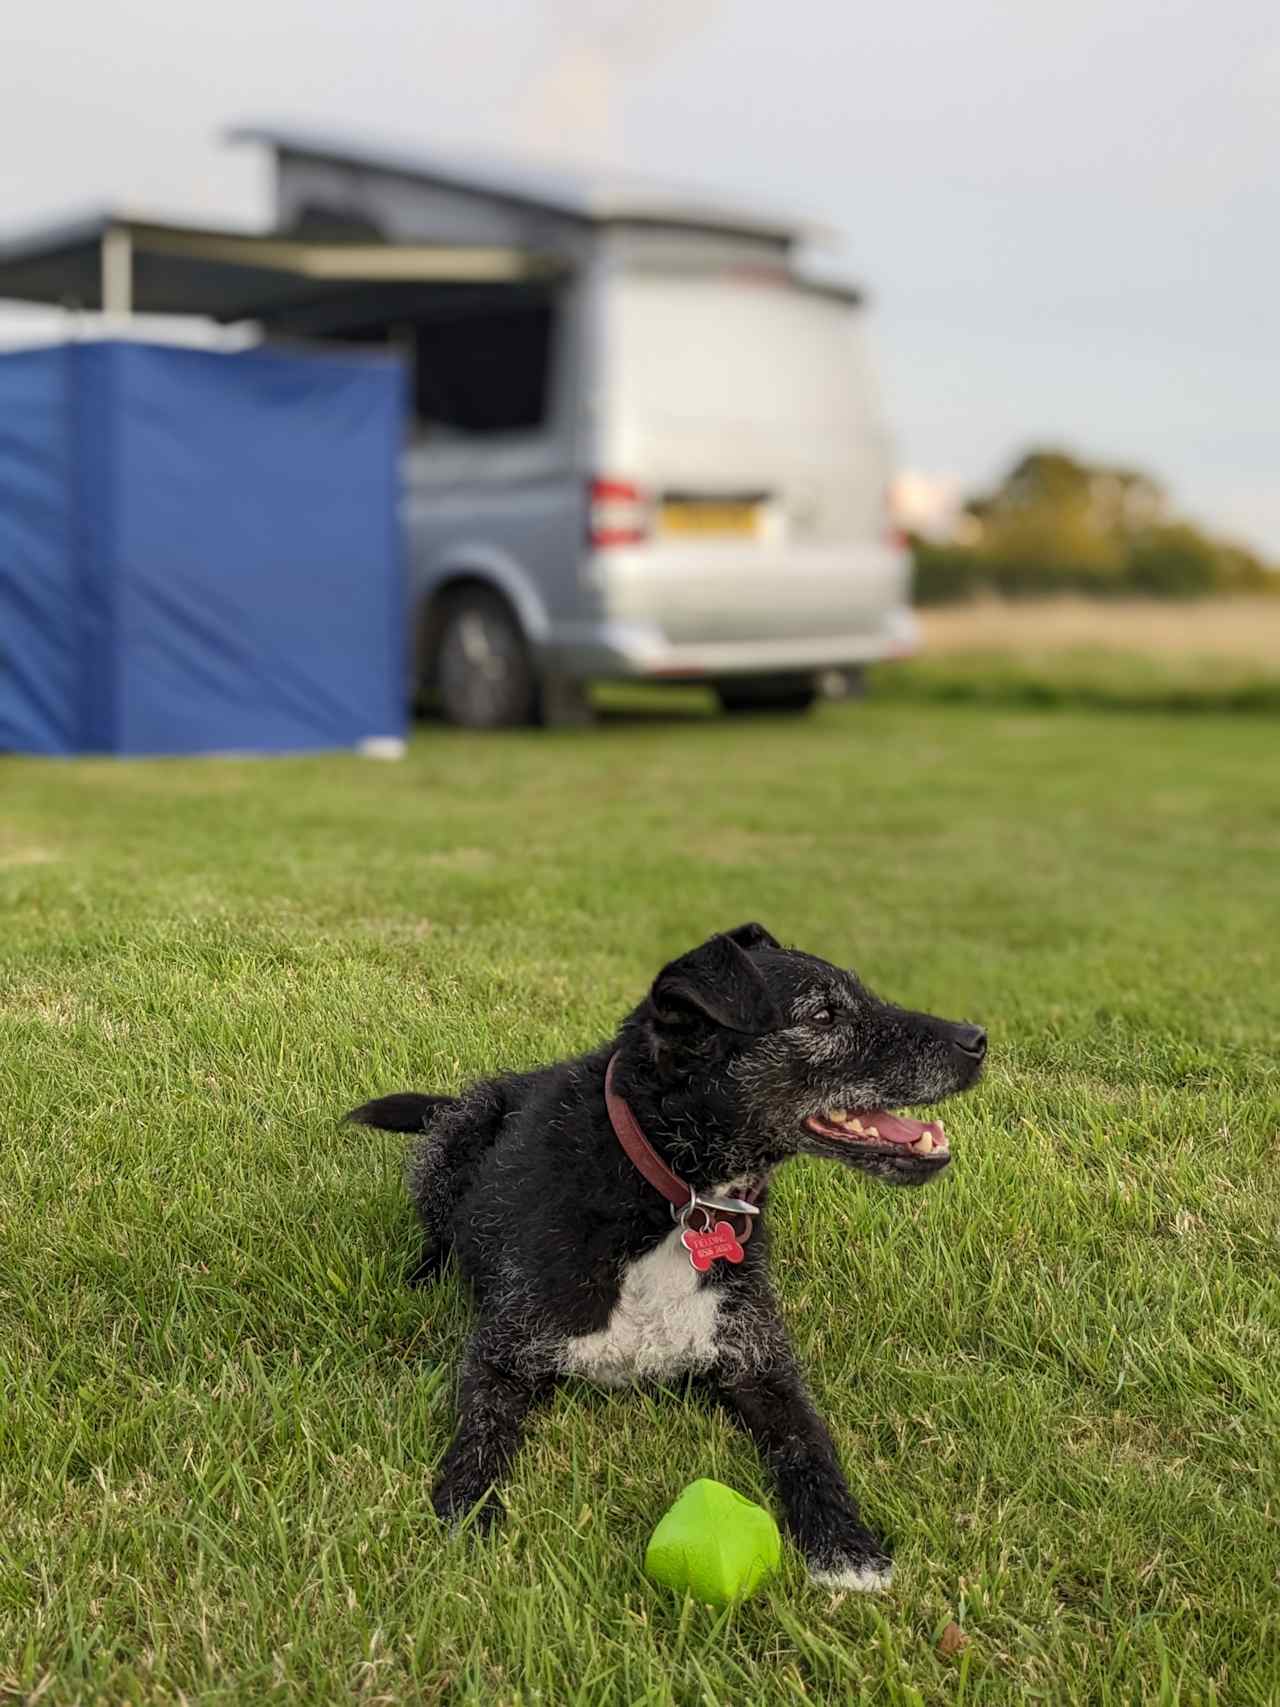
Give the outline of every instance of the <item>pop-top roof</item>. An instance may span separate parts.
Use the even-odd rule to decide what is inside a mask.
[[[229,131],[228,140],[262,144],[280,153],[408,177],[427,184],[574,221],[595,224],[626,223],[672,226],[745,235],[786,243],[822,239],[830,234],[814,223],[688,187],[669,185],[629,174],[596,172],[565,166],[410,150],[371,139],[289,126],[246,124]]]
[[[0,237],[0,297],[86,310],[207,316],[215,320],[272,319],[318,299],[341,281],[392,284],[427,282],[444,286],[498,286],[544,279],[571,264],[554,231],[554,220],[585,225],[641,225],[743,236],[793,252],[795,244],[825,235],[816,227],[628,178],[524,164],[519,166],[413,154],[317,132],[274,126],[245,126],[229,134],[231,139],[266,145],[280,156],[411,178],[420,183],[550,218],[552,227],[513,221],[513,240],[491,244],[390,242],[352,226],[325,231],[305,226],[273,230],[187,225],[109,209]],[[795,276],[795,282],[857,300],[858,291]]]

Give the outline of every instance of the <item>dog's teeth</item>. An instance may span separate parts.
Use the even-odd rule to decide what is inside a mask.
[[[854,1132],[861,1134],[864,1130],[861,1120],[855,1117],[847,1120],[846,1124]]]
[[[849,1111],[844,1108],[833,1108],[828,1111],[828,1118],[834,1123],[841,1124],[845,1123],[848,1118]]]
[[[864,1130],[867,1137],[876,1138],[880,1137],[877,1126],[872,1125],[867,1125]]]
[[[928,1154],[932,1152],[934,1147],[934,1142],[930,1131],[926,1129],[912,1147],[916,1151],[923,1154]]]

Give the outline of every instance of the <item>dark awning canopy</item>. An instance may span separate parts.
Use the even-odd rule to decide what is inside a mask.
[[[352,284],[518,285],[544,280],[565,269],[563,258],[518,247],[484,247],[354,240],[320,241],[288,235],[180,225],[113,214],[103,214],[0,242],[0,297],[66,308],[117,313],[201,315],[221,322],[274,319]]]

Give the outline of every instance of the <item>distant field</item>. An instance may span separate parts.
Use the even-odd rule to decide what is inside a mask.
[[[1098,709],[1280,713],[1280,598],[1192,603],[1061,599],[1013,603],[994,601],[921,610],[922,648],[912,661],[875,667],[870,674],[872,692],[886,698],[1013,705],[1094,707]]]
[[[926,653],[1010,652],[1032,655],[1093,648],[1157,658],[1227,659],[1280,672],[1280,597],[1205,601],[1090,600],[1075,598],[1014,601],[989,600],[966,604],[926,608],[920,612]]]
[[[618,711],[595,730],[478,738],[427,728],[401,766],[346,759],[0,765],[0,1701],[250,1707],[353,1702],[561,1707],[1137,1703],[1271,1707],[1280,1699],[1280,1153],[1278,901],[1280,786],[1275,718],[871,700],[797,722]],[[946,1116],[957,1159],[947,1179],[911,1195],[806,1163],[785,1173],[775,1208],[777,1288],[860,1498],[897,1542],[895,1586],[876,1600],[816,1591],[789,1548],[776,1586],[726,1615],[675,1602],[641,1575],[645,1538],[669,1501],[698,1474],[771,1499],[754,1450],[684,1392],[625,1396],[567,1387],[532,1432],[501,1537],[479,1544],[440,1532],[427,1493],[449,1433],[466,1309],[454,1280],[418,1294],[400,1283],[415,1246],[392,1137],[338,1126],[344,1107],[398,1085],[451,1088],[478,1074],[583,1048],[605,1034],[666,956],[747,917],[858,967],[887,995],[989,1025],[990,1079]],[[969,1638],[958,1658],[935,1648],[949,1621]]]

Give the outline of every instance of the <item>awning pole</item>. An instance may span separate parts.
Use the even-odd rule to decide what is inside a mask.
[[[101,288],[102,310],[106,317],[125,319],[131,316],[133,305],[133,258],[131,233],[127,228],[111,227],[103,235],[101,243]]]

